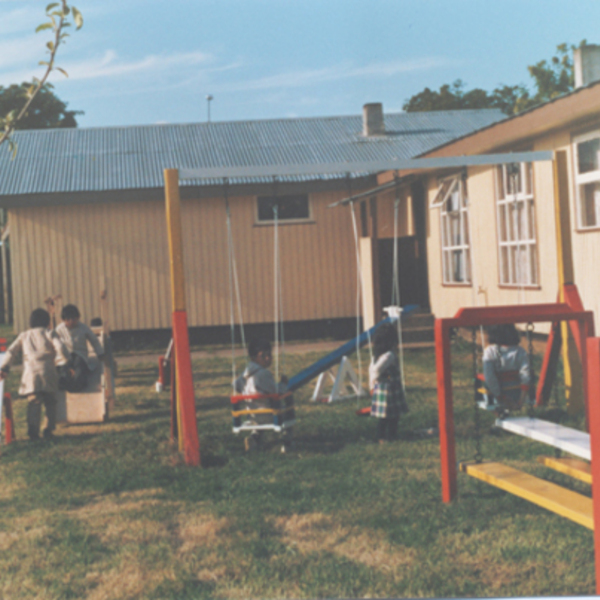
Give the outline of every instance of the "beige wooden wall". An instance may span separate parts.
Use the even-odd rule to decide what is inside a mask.
[[[539,264],[539,287],[523,289],[499,285],[499,267],[495,183],[495,168],[482,167],[468,169],[468,195],[470,202],[472,268],[474,285],[444,285],[442,276],[440,222],[439,209],[428,210],[428,253],[430,297],[432,312],[438,317],[451,317],[462,307],[555,302],[558,289],[558,279],[552,167],[550,162],[534,163],[534,186]],[[428,201],[433,200],[438,188],[436,177],[430,177],[428,183]],[[535,330],[545,331],[547,327],[539,326]]]
[[[107,280],[111,326],[115,330],[170,328],[170,285],[164,202],[148,201],[10,209],[10,216],[15,329],[26,329],[30,310],[40,306],[48,295],[62,294],[63,302],[78,304],[86,322],[100,314],[99,297],[102,276]],[[327,205],[346,196],[342,191],[314,194],[310,198],[313,222],[282,225],[279,230],[283,289],[283,316],[286,321],[355,317],[356,273],[355,252],[350,217],[346,208],[328,209]],[[221,198],[182,201],[182,213],[189,326],[225,325],[229,323],[229,281],[224,207]],[[235,197],[230,200],[244,318],[247,323],[273,322],[273,226],[255,224],[255,197]]]

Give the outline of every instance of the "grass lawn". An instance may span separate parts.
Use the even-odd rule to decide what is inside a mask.
[[[217,357],[194,363],[201,451],[205,468],[187,468],[169,441],[169,394],[155,394],[156,365],[122,366],[117,382],[118,402],[109,422],[103,425],[59,427],[55,441],[31,443],[25,440],[25,402],[16,402],[17,442],[1,449],[0,465],[0,598],[118,599],[419,597],[571,595],[594,594],[593,537],[589,530],[463,475],[459,475],[460,499],[451,505],[441,504],[438,439],[416,436],[417,431],[437,424],[434,354],[430,349],[405,354],[407,391],[411,412],[401,420],[399,441],[381,447],[374,443],[375,420],[355,417],[356,401],[330,406],[309,404],[312,385],[298,391],[294,452],[282,456],[275,441],[260,453],[244,454],[242,438],[231,433],[229,407],[231,368],[227,359]],[[549,471],[535,462],[535,456],[550,451],[547,447],[491,429],[492,415],[483,414],[483,457],[500,460],[589,495],[590,487]],[[471,459],[475,452],[469,344],[457,339],[454,346],[457,458]],[[286,372],[290,375],[322,356],[314,353],[286,357]],[[7,384],[15,394],[19,377],[12,373]]]

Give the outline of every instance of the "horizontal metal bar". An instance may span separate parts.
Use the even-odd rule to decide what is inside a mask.
[[[409,176],[402,177],[355,195],[350,196],[339,201],[329,204],[327,208],[332,208],[341,205],[345,205],[349,203],[354,202],[363,198],[368,197],[393,188],[397,186],[401,187],[406,185],[414,180],[414,174],[407,175]]]
[[[521,162],[529,162],[548,161],[553,159],[553,151],[536,151],[481,155],[426,158],[414,159],[391,159],[372,161],[358,161],[339,163],[303,164],[222,167],[200,168],[195,169],[183,168],[179,170],[179,180],[245,177],[272,177],[294,175],[315,175],[347,173],[368,173],[395,170],[414,170],[502,164]]]

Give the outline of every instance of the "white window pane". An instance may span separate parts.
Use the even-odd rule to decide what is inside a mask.
[[[462,251],[458,250],[452,251],[452,266],[453,282],[464,282],[463,261]]]
[[[535,216],[534,203],[532,199],[527,202],[528,208],[528,216],[527,220],[528,230],[528,238],[533,241],[535,241]]]
[[[499,214],[500,240],[505,243],[508,239],[507,236],[508,235],[507,230],[507,210],[506,205],[501,205],[499,208]]]
[[[533,195],[533,168],[532,163],[527,163],[525,168],[526,172],[526,189],[525,191],[527,195]]]
[[[501,249],[501,281],[504,285],[510,283],[509,268],[508,248],[504,246]]]
[[[598,212],[596,207],[600,204],[600,182],[595,182],[582,186],[581,192],[582,190],[582,226],[594,226],[598,225],[599,221],[597,218]]]
[[[537,247],[533,244],[530,248],[530,254],[529,258],[530,264],[530,282],[533,284],[538,284],[539,282],[538,276],[537,257]]]
[[[467,210],[462,211],[463,225],[463,234],[464,244],[468,246],[470,245],[469,224],[469,214]]]
[[[502,166],[498,166],[497,169],[498,196],[499,199],[505,199],[505,191],[504,178],[505,170]]]
[[[599,166],[599,160],[598,155],[600,151],[600,138],[596,138],[577,144],[578,164],[578,173],[581,174],[593,171],[598,170]]]

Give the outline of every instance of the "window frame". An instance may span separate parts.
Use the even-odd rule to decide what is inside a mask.
[[[430,206],[439,208],[440,228],[440,251],[442,271],[442,285],[447,286],[472,286],[472,260],[470,226],[470,215],[468,197],[466,191],[466,181],[463,173],[446,176],[438,180],[438,191]],[[455,191],[458,195],[459,208],[455,210],[448,210],[448,203],[454,197]],[[456,231],[452,226],[453,219],[458,219],[458,235],[461,242],[453,243]],[[454,261],[456,256],[460,257],[462,265],[457,267]],[[455,276],[459,270],[463,271],[463,278],[459,279]]]
[[[591,183],[596,183],[600,184],[600,163],[598,169],[583,174],[579,174],[579,144],[596,139],[600,140],[600,129],[597,129],[572,137],[573,160],[573,181],[575,189],[575,208],[577,228],[578,231],[590,231],[600,229],[600,204],[595,206],[595,211],[596,223],[592,225],[586,225],[583,218],[584,214],[583,205],[582,188]]]
[[[291,194],[280,194],[276,196],[264,194],[255,196],[255,226],[271,226],[275,223],[274,219],[264,220],[259,218],[259,200],[262,198],[275,198],[279,201],[284,200],[288,197],[298,197],[302,196],[306,198],[308,213],[308,217],[294,218],[283,218],[279,217],[277,221],[278,225],[314,223],[311,194],[307,193],[299,193]]]
[[[495,169],[495,181],[496,195],[495,204],[498,254],[498,278],[500,287],[510,288],[539,289],[540,285],[539,252],[539,237],[537,233],[537,220],[534,183],[534,162],[523,162],[497,165]],[[518,164],[519,172],[516,194],[512,189],[508,169]],[[525,251],[526,274],[525,278],[519,276],[518,267],[520,262],[517,255],[521,254],[523,247]],[[522,229],[529,232],[526,237],[520,233]]]

